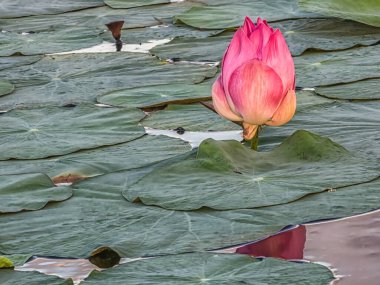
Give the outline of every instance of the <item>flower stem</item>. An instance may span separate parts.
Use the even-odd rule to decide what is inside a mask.
[[[260,126],[259,126],[254,136],[251,140],[251,149],[255,150],[256,152],[258,148],[259,138],[259,132],[261,128]]]

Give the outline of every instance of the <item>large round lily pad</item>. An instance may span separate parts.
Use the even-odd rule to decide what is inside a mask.
[[[328,86],[322,86],[316,88],[316,92],[320,95],[324,96],[328,98],[336,99],[353,100],[373,100],[380,99],[380,92],[377,87],[380,86],[380,78],[376,78],[374,79],[369,79],[350,83]]]
[[[151,107],[170,104],[198,102],[204,100],[209,100],[211,95],[211,82],[207,82],[200,84],[184,84],[172,83],[157,85],[150,85],[132,88],[129,88],[111,92],[98,97],[97,100],[100,103],[116,106],[127,107]]]
[[[34,33],[28,33],[24,34],[9,32],[0,33],[0,40],[2,43],[0,47],[0,56],[8,56],[14,54],[32,55],[53,53],[67,51],[71,51],[96,45],[102,42],[102,40],[99,36],[101,30],[92,29],[85,27],[67,27],[65,28],[61,28],[57,30]]]
[[[221,248],[254,240],[276,232],[286,225],[324,219],[341,217],[366,212],[378,208],[380,179],[374,182],[351,186],[308,196],[291,203],[255,209],[246,209],[223,211],[207,209],[187,212],[166,210],[158,207],[151,207],[139,204],[131,204],[121,197],[120,191],[129,180],[134,180],[135,172],[112,173],[79,182],[76,186],[74,197],[62,203],[47,205],[44,209],[14,214],[0,215],[0,223],[7,223],[7,232],[0,231],[0,252],[4,254],[27,254],[69,257],[88,257],[95,248],[108,247],[118,252],[121,256],[128,257],[150,256]]]
[[[85,285],[111,284],[120,285],[125,284],[126,279],[130,285],[149,284],[182,285],[207,284],[233,285],[244,284],[276,284],[280,285],[291,284],[303,284],[328,285],[330,281],[334,279],[332,272],[327,268],[318,264],[308,263],[298,263],[275,259],[270,258],[262,260],[255,259],[251,257],[243,255],[227,254],[203,253],[198,253],[194,254],[189,254],[159,257],[155,258],[136,261],[127,263],[103,272],[94,272],[82,283]]]
[[[63,13],[64,12],[77,10],[104,5],[103,0],[63,0],[65,1],[55,0],[46,2],[45,0],[2,0],[0,7],[0,18],[13,18],[27,16],[32,15],[55,14]]]
[[[306,10],[323,14],[330,16],[338,17],[342,18],[349,19],[378,27],[380,27],[380,2],[377,0],[364,0],[360,1],[350,0],[300,0],[300,7]]]
[[[0,80],[0,96],[6,95],[13,92],[14,88],[14,85],[8,81],[4,80]]]
[[[72,196],[72,190],[68,187],[56,187],[47,175],[37,173],[35,174],[3,175],[0,176],[0,213],[5,213],[18,212],[24,210],[37,210],[42,208],[49,202],[56,202],[66,200]]]
[[[199,104],[193,104],[191,105],[170,105],[163,110],[151,113],[141,122],[143,126],[151,128],[172,130],[181,127],[186,131],[216,131],[239,130],[241,127],[221,117],[203,106]]]
[[[3,126],[0,135],[0,160],[4,160],[12,158],[21,159],[33,159],[65,154],[83,149],[93,148],[105,145],[110,145],[130,141],[144,135],[144,129],[138,125],[138,121],[144,116],[143,112],[136,109],[99,108],[90,106],[77,106],[75,107],[49,107],[33,109],[15,109],[0,116],[0,124]]]
[[[143,136],[142,138],[121,144],[82,151],[62,156],[52,158],[33,160],[14,160],[0,161],[0,174],[14,174],[40,172],[48,174],[56,183],[67,183],[111,172],[141,167],[185,153],[191,150],[190,145],[182,140],[160,136]]]
[[[200,145],[196,158],[162,167],[146,175],[136,183],[126,188],[123,192],[124,197],[131,202],[138,201],[148,205],[154,205],[169,209],[180,210],[191,210],[207,207],[219,210],[260,207],[291,202],[311,193],[321,192],[327,189],[367,181],[378,176],[378,172],[366,161],[361,161],[350,154],[346,149],[326,138],[321,137],[305,131],[298,131],[283,142],[279,147],[268,153],[258,153],[247,148],[235,141],[218,142],[210,139],[205,141]]]
[[[148,85],[165,84],[169,82],[184,83],[201,83],[205,78],[214,76],[217,68],[204,65],[198,65],[182,63],[173,64],[162,62],[150,55],[144,54],[135,54],[124,52],[114,53],[74,54],[70,55],[48,56],[32,65],[19,67],[0,71],[0,76],[14,84],[16,89],[11,96],[0,97],[0,107],[5,108],[13,108],[18,106],[45,105],[62,105],[92,101],[99,95],[125,88],[130,88]]]
[[[258,1],[244,0],[236,2],[231,1],[205,0],[208,5],[196,6],[185,12],[176,16],[175,19],[178,22],[201,29],[226,29],[241,26],[245,16],[249,16],[254,19],[260,17],[272,21],[309,17],[313,17],[314,15],[310,13],[302,11],[298,8],[297,0],[276,0]]]
[[[297,86],[308,87],[330,85],[351,82],[371,78],[380,77],[380,57],[378,56],[380,52],[380,45],[376,45],[374,46],[364,47],[334,52],[323,53],[317,52],[305,54],[299,57],[294,58],[296,70],[296,74]]]

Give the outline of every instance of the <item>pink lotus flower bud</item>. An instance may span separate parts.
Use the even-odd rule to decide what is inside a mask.
[[[238,29],[224,55],[222,62],[222,73],[215,82],[212,91],[213,104],[217,112],[222,116],[232,121],[242,122],[244,129],[244,138],[248,140],[252,138],[260,125],[278,126],[287,123],[294,115],[296,107],[295,82],[295,70],[292,57],[284,38],[280,30],[271,28],[265,20],[258,18],[256,26],[250,18],[246,17],[244,25]]]

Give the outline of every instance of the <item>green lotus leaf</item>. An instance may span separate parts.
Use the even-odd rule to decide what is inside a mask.
[[[367,102],[354,103],[346,102],[335,102],[328,104],[315,105],[305,109],[298,109],[297,113],[289,123],[280,127],[265,127],[261,133],[260,138],[260,150],[270,150],[302,126],[306,130],[317,133],[322,136],[326,136],[353,152],[358,156],[364,157],[365,159],[374,160],[376,165],[380,165],[380,148],[378,142],[380,110],[378,101],[371,101]]]
[[[375,79],[370,79],[349,83],[330,86],[325,86],[317,87],[316,90],[317,93],[328,98],[336,99],[351,100],[376,100],[380,99],[380,93],[377,88],[380,84],[380,77]]]
[[[341,51],[324,53],[318,52],[305,54],[299,57],[294,58],[296,73],[297,86],[308,87],[321,86],[345,83],[367,79],[380,77],[380,58],[378,55],[380,52],[380,45],[374,45],[376,46],[363,47]]]
[[[351,48],[357,46],[363,46],[372,45],[380,41],[380,30],[377,28],[355,22],[333,18],[326,19],[302,19],[286,21],[270,24],[275,28],[279,28],[284,35],[292,55],[299,55],[310,49],[328,51]]]
[[[93,102],[97,96],[117,90],[148,85],[168,84],[168,82],[185,83],[189,84],[202,82],[206,78],[214,76],[217,68],[204,65],[198,65],[183,63],[173,64],[162,62],[148,54],[118,53],[107,53],[79,54],[48,56],[32,65],[27,65],[0,71],[0,76],[15,85],[16,89],[11,96],[0,97],[0,106],[6,109],[23,106],[60,105],[75,104],[89,101]]]
[[[122,171],[84,180],[75,185],[75,196],[64,202],[49,205],[38,211],[31,211],[14,214],[0,215],[0,223],[7,223],[7,231],[0,232],[0,253],[5,254],[27,254],[68,257],[87,257],[97,248],[110,248],[123,257],[134,257],[149,256],[215,249],[255,240],[278,231],[286,225],[331,218],[342,217],[362,213],[378,208],[380,180],[310,195],[291,203],[257,209],[244,209],[224,211],[205,209],[190,212],[165,210],[161,208],[129,203],[121,197],[120,192],[129,181],[133,182],[141,176],[132,171]]]
[[[271,21],[309,17],[316,16],[313,14],[301,11],[298,7],[296,0],[287,1],[283,0],[255,1],[245,0],[236,2],[232,1],[205,0],[208,5],[200,6],[195,6],[183,13],[175,16],[175,21],[181,23],[200,29],[224,29],[237,27],[242,25],[245,16],[249,16],[255,20],[259,16],[264,19]]]
[[[151,113],[141,122],[143,126],[151,128],[172,130],[181,127],[186,131],[216,131],[239,130],[241,127],[221,117],[203,106],[199,104],[194,105],[170,105],[163,110]]]
[[[65,154],[77,151],[81,149],[88,149],[106,145],[110,145],[130,141],[136,139],[144,134],[144,129],[137,125],[139,120],[144,116],[143,112],[136,109],[127,109],[101,108],[93,106],[83,106],[79,105],[74,107],[49,107],[33,109],[15,109],[0,116],[0,123],[3,127],[0,133],[0,160],[4,160],[13,158],[18,159],[34,159]]]
[[[85,27],[67,27],[52,31],[48,31],[36,33],[23,34],[10,32],[6,32],[0,33],[0,40],[2,43],[0,47],[0,56],[8,56],[14,54],[33,55],[53,53],[76,50],[79,49],[93,46],[102,42],[102,40],[99,36],[101,30],[92,29]]]
[[[376,0],[364,0],[360,1],[350,0],[300,0],[299,4],[301,8],[309,11],[336,17],[347,19],[349,19],[378,27],[380,27],[380,2]]]
[[[106,29],[104,25],[114,21],[125,21],[123,29],[135,28],[139,28],[158,25],[168,21],[175,15],[182,13],[195,4],[186,1],[179,3],[173,3],[166,5],[156,5],[132,8],[130,9],[113,9],[107,6],[80,10],[56,15],[44,15],[24,17],[21,22],[18,18],[10,19],[5,19],[0,16],[0,28],[6,31],[15,32],[32,32],[50,31],[59,29],[63,26],[67,26],[88,27],[92,29],[96,28],[101,29]]]
[[[85,285],[93,285],[109,283],[117,285],[125,284],[126,279],[130,285],[145,284],[186,285],[199,284],[223,284],[228,285],[247,284],[313,284],[326,285],[334,279],[333,275],[330,270],[320,265],[312,263],[298,263],[275,259],[270,258],[262,260],[255,259],[251,257],[243,255],[204,253],[197,253],[193,254],[188,254],[160,257],[136,261],[127,263],[103,272],[94,272],[82,283]]]
[[[25,272],[17,271],[10,269],[1,269],[0,280],[1,284],[6,285],[39,285],[43,284],[56,285],[73,285],[72,279],[66,280],[66,281],[58,277],[45,275],[40,273],[34,272]]]
[[[2,0],[0,8],[0,18],[11,18],[22,17],[32,15],[55,14],[63,13],[65,12],[83,9],[104,5],[103,0],[77,0],[51,1],[47,2],[43,0]]]
[[[6,175],[0,175],[0,213],[8,213],[17,212],[25,210],[38,210],[44,207],[49,202],[53,202],[64,201],[72,196],[72,190],[68,187],[56,187],[48,176],[38,173],[32,174]]]
[[[123,194],[126,199],[132,202],[139,201],[148,205],[154,205],[173,210],[192,210],[206,207],[220,210],[246,208],[255,208],[291,202],[309,194],[323,191],[341,186],[363,182],[378,176],[378,172],[366,160],[360,161],[349,153],[346,149],[326,138],[304,131],[297,131],[272,152],[258,153],[247,148],[236,141],[216,141],[209,139],[202,142],[195,158],[172,164],[158,169],[146,175],[136,183],[124,189]]]
[[[45,173],[51,177],[55,183],[68,183],[95,176],[117,171],[142,167],[188,152],[191,148],[189,144],[181,140],[162,136],[146,136],[126,143],[82,151],[57,157],[35,160],[14,160],[0,161],[0,175],[40,172]]]
[[[9,82],[4,80],[0,80],[0,96],[6,95],[12,93],[14,89],[14,85],[13,84]]]
[[[205,62],[214,62],[221,61],[222,57],[232,38],[233,34],[234,33],[228,32],[217,36],[205,38],[176,38],[170,42],[166,44],[156,47],[150,50],[150,54],[151,53],[161,58],[170,59]]]
[[[169,0],[137,0],[131,1],[117,0],[104,0],[104,3],[112,8],[116,9],[127,8],[125,9],[137,7],[144,6],[159,4],[166,4],[172,2]]]
[[[42,56],[37,55],[35,56],[18,56],[4,57],[0,57],[0,70],[6,69],[9,68],[16,67],[24,65],[32,64],[36,62],[42,58]]]
[[[128,44],[135,44],[144,43],[152,40],[169,39],[180,37],[189,38],[201,38],[205,39],[208,37],[216,35],[224,31],[222,30],[199,30],[186,25],[174,24],[165,21],[162,24],[153,26],[130,29],[124,29],[121,31],[122,37]],[[114,41],[111,32],[107,32],[102,35],[103,39],[110,42]]]
[[[188,103],[197,102],[210,99],[211,93],[211,86],[212,82],[207,82],[200,84],[181,84],[175,83],[156,85],[150,85],[132,88],[129,88],[111,92],[98,97],[97,100],[100,103],[116,106],[127,107],[153,107],[170,104],[181,103]]]

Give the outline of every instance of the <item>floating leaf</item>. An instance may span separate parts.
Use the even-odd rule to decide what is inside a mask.
[[[65,0],[62,4],[62,1],[51,1],[47,2],[43,0],[33,0],[32,2],[29,0],[2,0],[0,8],[0,18],[11,18],[22,17],[32,15],[55,14],[63,13],[69,11],[84,9],[104,5],[103,0]]]
[[[0,253],[0,269],[7,268],[12,268],[16,266],[22,266],[30,257],[30,255],[8,255],[2,256]]]
[[[378,160],[378,165],[380,165],[379,128],[380,109],[378,100],[370,102],[353,103],[345,102],[337,102],[330,104],[315,105],[303,110],[299,109],[291,121],[287,124],[278,128],[272,127],[265,128],[261,134],[260,139],[262,149],[270,149],[302,126],[307,130],[328,137],[359,155],[369,159]]]
[[[23,212],[15,214],[0,215],[0,224],[7,223],[7,231],[0,232],[0,251],[4,254],[19,253],[50,256],[87,257],[97,248],[111,248],[123,257],[133,257],[180,253],[225,247],[251,241],[273,233],[288,225],[323,219],[342,217],[365,212],[378,208],[380,180],[373,182],[338,189],[334,192],[325,192],[307,196],[291,203],[257,209],[245,209],[225,211],[218,211],[207,209],[192,212],[166,210],[158,207],[151,207],[138,204],[131,204],[121,197],[120,191],[125,184],[136,179],[134,172],[118,172],[84,180],[76,185],[75,196],[64,202],[50,205],[38,211]]]
[[[273,23],[273,27],[281,30],[291,51],[292,55],[299,55],[309,49],[329,51],[341,49],[347,49],[355,46],[366,45],[371,45],[380,41],[380,30],[377,28],[351,21],[337,19],[335,18],[329,18],[327,19],[302,19],[278,22],[279,23]]]
[[[42,58],[42,56],[37,55],[35,56],[20,56],[4,57],[0,57],[0,70],[6,69],[9,68],[16,67],[24,65],[32,64],[36,62]]]
[[[324,86],[316,88],[316,92],[320,95],[324,96],[328,98],[336,99],[353,100],[375,100],[380,99],[380,93],[377,88],[380,86],[380,78],[375,79],[370,79],[349,83],[330,86]]]
[[[7,56],[15,54],[32,55],[54,53],[67,51],[71,51],[96,45],[102,42],[102,40],[99,36],[101,30],[92,29],[85,27],[77,27],[68,27],[59,29],[55,31],[48,31],[36,33],[23,34],[7,32],[0,33],[0,40],[2,43],[0,47],[0,56]]]
[[[172,2],[169,0],[134,0],[130,1],[118,0],[104,0],[104,3],[112,8],[116,9],[127,8],[132,8],[136,7],[152,5],[159,4],[166,4]]]
[[[380,77],[380,57],[378,56],[380,52],[380,45],[376,45],[374,46],[364,47],[342,51],[323,53],[318,52],[305,54],[299,57],[294,58],[296,69],[297,86],[310,87],[346,83],[371,78]]]
[[[0,269],[7,268],[13,268],[14,266],[13,262],[9,259],[6,257],[0,255]]]
[[[334,278],[330,270],[323,266],[311,263],[299,263],[269,258],[262,260],[255,259],[251,257],[243,255],[204,253],[196,253],[194,254],[188,254],[160,257],[136,261],[127,263],[106,271],[100,272],[93,272],[83,283],[84,285],[111,284],[125,284],[126,279],[130,285],[145,284],[185,285],[196,284],[222,284],[226,285],[237,284],[276,284],[280,285],[291,284],[311,284],[326,285],[330,283]]]
[[[33,159],[65,154],[80,150],[115,144],[130,141],[144,135],[144,129],[136,124],[144,115],[142,112],[136,109],[99,108],[90,106],[77,106],[72,108],[58,107],[50,107],[34,109],[15,109],[0,116],[0,124],[3,126],[0,135],[0,160],[4,160],[12,158],[21,159]]]
[[[204,65],[197,65],[181,63],[173,64],[161,62],[152,56],[144,54],[120,53],[111,53],[75,54],[70,55],[48,56],[32,65],[19,67],[0,71],[0,76],[14,84],[16,88],[12,95],[0,98],[0,105],[4,108],[12,108],[21,106],[60,105],[73,104],[89,101],[93,102],[98,95],[125,88],[130,88],[148,85],[165,84],[169,82],[184,83],[198,83],[209,77],[215,76],[216,68]]]
[[[231,40],[233,33],[227,32],[229,33],[223,33],[223,35],[212,37],[204,38],[176,38],[170,42],[161,46],[158,46],[150,50],[150,54],[151,53],[161,58],[170,59],[193,61],[208,62],[214,62],[221,61],[223,55]]]
[[[346,149],[326,138],[321,137],[305,131],[297,131],[283,142],[279,147],[268,153],[258,153],[247,148],[235,141],[218,142],[211,139],[206,140],[200,145],[196,158],[162,167],[146,175],[136,183],[124,189],[123,194],[126,199],[132,202],[139,201],[148,205],[154,205],[173,210],[191,210],[207,207],[220,210],[261,207],[291,202],[311,193],[321,192],[326,189],[363,182],[378,176],[378,172],[365,161],[361,161],[350,154]],[[329,171],[334,167],[334,172]]]
[[[0,96],[6,95],[12,93],[14,89],[14,85],[13,84],[9,82],[4,80],[0,80]]]
[[[184,12],[194,5],[187,1],[179,3],[174,3],[166,5],[156,5],[140,7],[128,9],[113,9],[109,7],[100,7],[69,12],[57,15],[44,15],[24,17],[21,22],[19,18],[11,19],[5,19],[0,16],[0,27],[4,30],[14,32],[36,32],[56,30],[64,26],[72,26],[104,29],[104,25],[110,22],[117,21],[125,21],[124,29],[147,27],[161,24],[163,20],[170,20],[173,16]]]
[[[141,123],[146,127],[158,129],[165,129],[172,130],[181,127],[186,131],[216,131],[239,130],[239,126],[221,117],[217,114],[209,110],[200,104],[194,105],[169,105],[166,109],[149,114]]]
[[[129,107],[151,107],[179,103],[187,103],[198,102],[204,100],[209,100],[211,95],[211,82],[206,82],[203,84],[179,84],[175,83],[156,85],[150,85],[138,87],[119,90],[104,95],[97,98],[97,102],[114,106]]]
[[[38,210],[44,207],[49,202],[53,202],[64,201],[72,196],[72,190],[68,187],[56,187],[48,176],[38,173],[33,174],[5,175],[0,175],[0,213],[6,213],[17,212],[25,210]]]
[[[188,152],[191,148],[189,144],[181,140],[162,136],[145,136],[143,137],[126,143],[82,151],[58,157],[36,160],[14,160],[0,161],[0,174],[14,174],[40,172],[48,174],[56,183],[68,183],[94,176],[116,171],[138,168]]]
[[[39,285],[43,284],[56,285],[73,285],[73,283],[70,279],[66,281],[58,277],[45,275],[40,273],[34,272],[25,272],[17,271],[9,269],[1,269],[0,280],[1,285]]]
[[[330,16],[338,17],[342,18],[349,19],[378,27],[380,27],[380,2],[377,0],[364,0],[360,1],[350,0],[300,0],[300,7],[306,10],[323,14]]]
[[[254,19],[260,17],[269,21],[276,21],[280,20],[301,18],[308,17],[313,17],[314,15],[310,13],[304,12],[298,9],[297,0],[279,0],[257,1],[244,0],[236,2],[232,1],[228,1],[206,0],[205,2],[210,5],[198,6],[192,7],[191,9],[175,17],[175,21],[194,27],[201,29],[226,29],[241,26],[245,16],[249,16]]]

